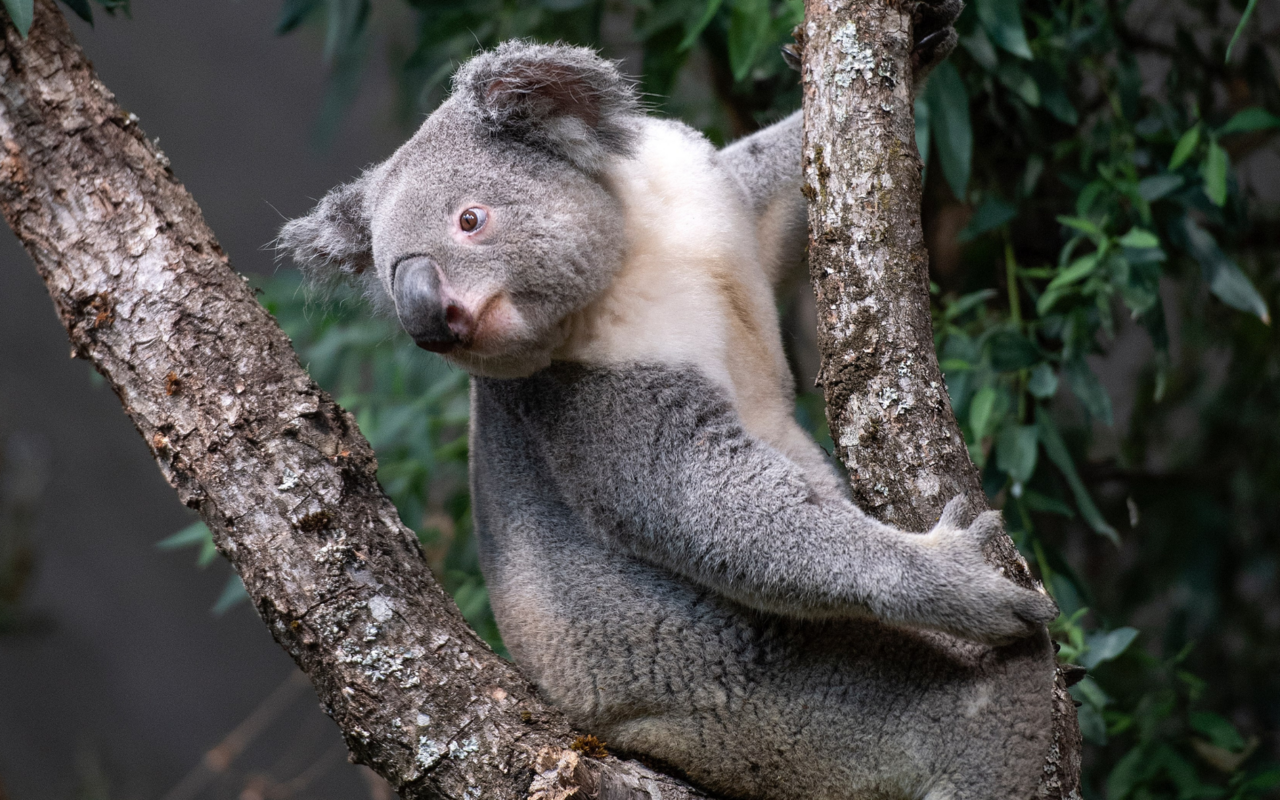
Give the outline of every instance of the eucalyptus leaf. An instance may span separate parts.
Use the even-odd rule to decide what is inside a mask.
[[[1229,159],[1225,150],[1215,141],[1210,140],[1207,155],[1202,167],[1202,172],[1205,192],[1214,204],[1221,207],[1225,204],[1227,195],[1227,179],[1229,167]]]
[[[1243,110],[1235,114],[1230,120],[1217,130],[1217,136],[1222,136],[1240,133],[1245,133],[1276,128],[1280,128],[1280,117],[1260,107],[1251,107]]]
[[[1048,413],[1042,411],[1036,415],[1036,423],[1039,429],[1039,437],[1046,454],[1062,474],[1071,490],[1076,504],[1085,520],[1095,532],[1103,536],[1118,546],[1120,542],[1117,532],[1104,519],[1094,503],[1078,473],[1064,441]]]
[[[924,97],[916,97],[913,105],[915,136],[917,151],[922,161],[927,167],[930,154],[930,108]]]
[[[960,44],[966,49],[976,62],[989,72],[993,72],[997,69],[999,62],[999,57],[990,39],[981,27],[975,27],[970,34],[960,37]]]
[[[1034,472],[1038,453],[1038,438],[1036,425],[1006,425],[999,433],[996,439],[997,466],[1009,475],[1016,483],[1026,483]]]
[[[999,67],[996,75],[1000,81],[1030,106],[1037,108],[1041,105],[1041,96],[1040,87],[1032,77],[1015,63],[1007,62]]]
[[[1167,196],[1185,183],[1185,179],[1179,174],[1166,173],[1161,175],[1150,176],[1141,180],[1137,188],[1138,193],[1145,201],[1152,202]]]
[[[1015,218],[1017,214],[1017,206],[995,197],[988,197],[977,209],[967,225],[960,233],[958,238],[962,242],[970,241],[982,234],[1000,227]]]
[[[1100,254],[1096,252],[1077,259],[1053,278],[1046,289],[1052,290],[1075,283],[1087,277],[1095,271],[1100,261]]]
[[[1169,170],[1177,170],[1193,154],[1200,141],[1202,125],[1198,123],[1183,134],[1175,146],[1169,165]]]
[[[967,90],[954,65],[948,61],[937,66],[930,75],[924,92],[930,107],[929,118],[933,142],[945,177],[955,196],[962,200],[966,197],[971,168],[973,139]]]
[[[1035,344],[1019,333],[1008,330],[995,332],[987,341],[987,350],[991,360],[991,367],[998,372],[1012,372],[1031,367],[1042,360],[1042,354]]]
[[[1223,60],[1229,62],[1231,55],[1236,43],[1242,34],[1253,14],[1257,4],[1257,0],[1249,0],[1245,9],[1229,43]]]
[[[92,26],[94,22],[92,6],[89,0],[61,0],[66,5],[83,20]]]
[[[203,521],[196,522],[157,542],[155,546],[161,549],[171,550],[199,544],[212,540],[212,534]]]
[[[695,44],[702,33],[714,17],[722,4],[723,0],[707,0],[703,13],[694,21],[686,27],[685,34],[677,49],[681,51],[688,50]]]
[[[22,38],[26,38],[33,19],[33,11],[34,0],[3,0],[3,4],[12,22]]]
[[[1151,248],[1158,248],[1160,245],[1160,240],[1156,235],[1149,231],[1138,227],[1134,227],[1117,241],[1122,247],[1129,247],[1138,249]]]
[[[1083,357],[1078,357],[1069,360],[1064,364],[1063,373],[1068,385],[1092,418],[1096,419],[1107,425],[1113,425],[1112,405],[1109,395]]]
[[[322,0],[285,0],[276,24],[275,32],[281,36],[297,28],[310,13],[322,5]]]
[[[728,34],[728,52],[730,65],[735,81],[740,82],[747,78],[765,44],[770,40],[771,30],[771,12],[769,0],[731,0]]]
[[[229,577],[217,599],[209,611],[214,615],[220,616],[233,607],[250,599],[241,578],[234,574]]]
[[[1031,373],[1027,386],[1028,391],[1035,397],[1041,399],[1047,399],[1053,397],[1057,392],[1059,381],[1054,369],[1049,363],[1045,362],[1035,366]]]
[[[1171,226],[1171,231],[1181,238],[1185,247],[1200,264],[1204,278],[1212,293],[1229,306],[1256,315],[1265,323],[1269,324],[1270,318],[1266,303],[1252,283],[1236,263],[1223,252],[1212,235],[1201,227],[1189,216],[1185,215]]]
[[[1032,56],[1021,17],[1020,0],[977,0],[976,7],[978,19],[995,44],[1016,56],[1030,60]]]
[[[945,318],[949,320],[955,319],[976,308],[997,295],[996,289],[984,289],[962,296],[946,306],[944,312]]]
[[[1106,238],[1105,232],[1095,223],[1090,220],[1079,216],[1075,217],[1061,215],[1057,217],[1057,221],[1064,226],[1077,230],[1084,234],[1097,243],[1099,243]]]
[[[970,404],[969,415],[970,424],[975,440],[980,440],[986,436],[993,420],[997,399],[997,390],[990,386],[985,386],[977,392]]]
[[[1088,669],[1092,669],[1102,663],[1113,660],[1123,653],[1132,643],[1138,635],[1138,631],[1130,627],[1123,627],[1112,631],[1104,633],[1100,632],[1091,634],[1086,637],[1087,648],[1080,659],[1080,663]]]
[[[1189,724],[1193,729],[1207,737],[1214,745],[1233,752],[1239,752],[1245,748],[1246,742],[1235,727],[1228,720],[1217,714],[1209,712],[1195,712],[1189,715]]]

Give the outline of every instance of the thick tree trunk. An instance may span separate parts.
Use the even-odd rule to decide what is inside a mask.
[[[911,65],[913,1],[907,0],[808,0],[802,34],[804,105],[804,191],[810,202],[810,270],[816,294],[822,364],[819,375],[837,454],[850,472],[856,502],[878,518],[909,530],[928,531],[950,498],[965,493],[975,505],[984,501],[979,477],[956,422],[934,351],[928,292],[928,259],[921,228],[921,162],[915,147]],[[1078,798],[1080,738],[1074,709],[1060,673],[1053,691],[1053,744],[1047,756],[1038,796],[1049,798]],[[988,554],[990,561],[1023,586],[1034,580],[1008,536],[999,538]]]
[[[0,73],[0,208],[38,266],[78,357],[90,359],[111,384],[183,503],[200,511],[273,634],[313,682],[324,706],[340,726],[356,760],[374,768],[406,797],[487,798],[691,798],[704,796],[633,761],[591,758],[570,748],[574,735],[556,711],[539,702],[525,679],[474,635],[430,575],[415,538],[377,485],[373,453],[353,422],[302,370],[288,340],[225,258],[194,201],[173,176],[167,160],[95,76],[52,0],[37,0],[35,21],[25,42],[6,20]]]

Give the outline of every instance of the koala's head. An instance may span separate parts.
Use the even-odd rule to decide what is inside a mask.
[[[562,321],[598,297],[618,270],[623,256],[623,223],[619,205],[601,180],[611,159],[628,156],[638,130],[638,106],[633,90],[613,64],[582,48],[510,42],[466,62],[455,76],[452,94],[391,158],[328,194],[311,214],[287,223],[279,242],[313,279],[362,277],[374,298],[393,308],[401,324],[421,347],[439,353],[472,373],[503,377],[526,375],[546,365],[564,335]]]

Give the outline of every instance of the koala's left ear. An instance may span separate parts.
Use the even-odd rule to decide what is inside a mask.
[[[591,174],[598,172],[609,155],[629,153],[636,134],[633,118],[640,110],[633,86],[612,63],[586,48],[509,41],[468,61],[455,76],[454,92],[468,95],[479,112],[482,124],[493,133],[512,135],[549,150]]]
[[[326,283],[336,279],[359,276],[372,266],[372,245],[369,220],[365,208],[365,191],[371,174],[367,173],[356,180],[331,190],[308,215],[291,220],[282,228],[276,247],[291,256],[308,278],[315,282]]]

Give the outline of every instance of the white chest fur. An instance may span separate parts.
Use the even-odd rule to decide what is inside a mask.
[[[766,267],[761,261],[754,218],[734,179],[719,163],[716,151],[703,137],[680,123],[647,119],[637,154],[612,166],[606,180],[624,208],[628,246],[623,268],[603,296],[568,321],[567,339],[552,358],[602,365],[654,363],[697,369],[725,390],[748,431],[822,476],[824,485],[833,476],[818,448],[794,421],[792,378],[782,349],[777,311]]]

